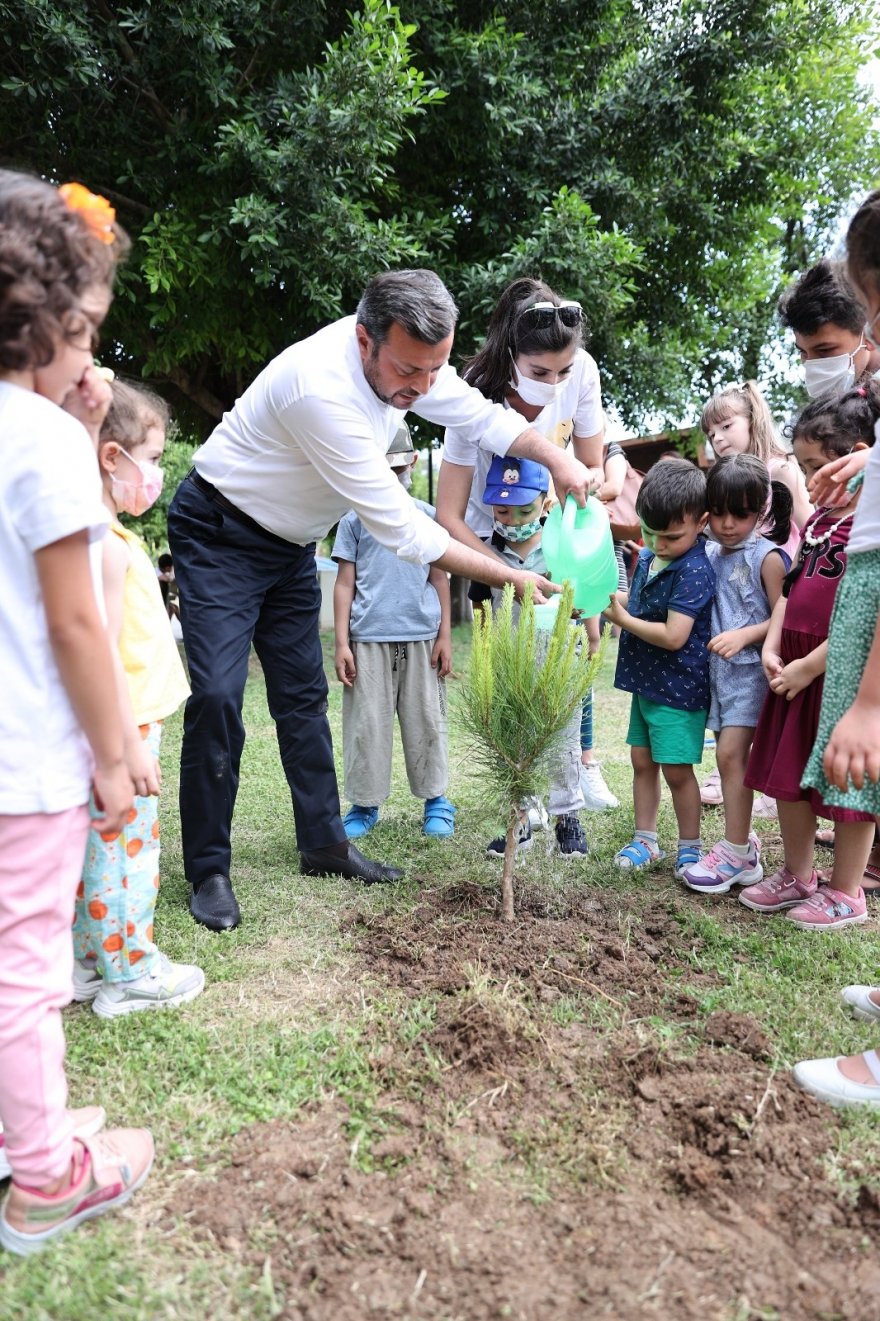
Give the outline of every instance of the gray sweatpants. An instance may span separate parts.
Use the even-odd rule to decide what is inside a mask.
[[[445,794],[448,782],[448,725],[445,683],[430,664],[434,641],[408,642],[363,642],[351,643],[358,675],[353,685],[343,689],[343,749],[345,797],[353,804],[378,807],[390,795],[394,716],[397,712],[409,785],[413,795],[422,800]]]

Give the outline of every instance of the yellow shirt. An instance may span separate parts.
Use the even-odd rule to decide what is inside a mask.
[[[134,716],[139,726],[161,720],[172,714],[189,695],[190,690],[171,629],[155,570],[138,537],[114,520],[110,531],[125,541],[130,560],[124,584],[123,618],[119,645],[123,666],[127,677]]]

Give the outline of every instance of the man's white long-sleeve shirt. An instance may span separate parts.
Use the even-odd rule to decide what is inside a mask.
[[[304,544],[322,538],[347,510],[354,509],[369,532],[404,559],[428,564],[446,553],[450,535],[417,508],[383,457],[406,413],[381,402],[366,380],[355,332],[355,317],[350,315],[286,349],[263,370],[194,455],[196,470],[229,500],[266,529],[293,543]],[[446,427],[467,427],[480,433],[484,445],[503,456],[529,424],[518,414],[488,401],[446,365],[440,371],[434,385],[412,408],[418,416]]]

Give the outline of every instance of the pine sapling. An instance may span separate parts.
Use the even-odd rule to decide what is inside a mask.
[[[580,706],[602,663],[609,629],[605,631],[597,654],[590,656],[585,631],[571,620],[573,590],[568,583],[563,590],[552,632],[537,631],[531,587],[517,608],[512,586],[505,587],[500,609],[496,613],[480,612],[474,620],[474,640],[469,673],[461,691],[461,706],[472,744],[471,767],[500,806],[506,821],[506,840],[502,871],[502,914],[505,921],[514,920],[513,866],[523,801],[546,791],[548,762],[564,740],[566,728]]]

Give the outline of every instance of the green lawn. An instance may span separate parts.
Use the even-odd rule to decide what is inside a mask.
[[[193,924],[187,910],[176,814],[176,776],[181,719],[168,722],[163,755],[163,877],[156,936],[171,959],[200,963],[208,977],[206,993],[180,1011],[103,1022],[82,1005],[65,1012],[72,1103],[103,1102],[113,1124],[146,1124],[154,1131],[158,1153],[154,1174],[125,1214],[107,1217],[67,1238],[37,1259],[3,1259],[0,1316],[5,1321],[78,1321],[107,1314],[122,1321],[283,1316],[285,1298],[270,1276],[200,1238],[194,1221],[174,1222],[175,1197],[193,1180],[223,1168],[237,1132],[262,1121],[314,1112],[325,1100],[345,1103],[355,1166],[369,1172],[388,1121],[379,1096],[389,1087],[382,1051],[389,1042],[410,1052],[436,1024],[440,993],[409,997],[364,966],[351,920],[411,911],[425,886],[493,886],[498,875],[481,851],[500,823],[482,787],[468,778],[467,739],[452,714],[450,795],[460,808],[455,841],[431,841],[420,835],[421,806],[408,794],[398,749],[393,796],[367,843],[370,854],[405,865],[407,880],[392,891],[300,877],[289,803],[259,672],[255,666],[245,699],[248,734],[234,829],[234,882],[244,916],[240,929],[218,937]],[[665,864],[649,876],[620,874],[609,861],[631,832],[625,696],[613,691],[613,648],[596,690],[596,741],[607,779],[622,801],[619,811],[585,818],[593,852],[585,863],[563,864],[538,846],[519,869],[529,901],[540,900],[548,914],[567,911],[573,896],[587,891],[593,901],[638,923],[642,905],[661,896],[674,912],[684,956],[659,978],[657,1001],[625,1006],[630,1019],[638,1008],[642,1033],[665,1049],[687,1053],[694,1045],[693,1027],[664,1017],[662,994],[671,981],[694,998],[702,1017],[720,1008],[756,1017],[771,1039],[775,1068],[784,1069],[801,1056],[867,1048],[871,1032],[842,1015],[835,994],[841,985],[875,978],[880,948],[876,925],[826,936],[794,931],[781,922],[751,917],[735,902],[686,896]],[[827,1115],[835,1135],[831,1177],[858,1183],[876,1166],[880,1143],[869,1115]],[[612,1040],[624,1014],[619,997],[584,999],[557,997],[550,1012],[557,1027],[580,1021]],[[474,968],[468,995],[505,1006],[526,1036],[548,1011]],[[559,1132],[540,1146],[540,1196],[553,1198],[557,1175],[565,1181],[573,1134]],[[401,1094],[432,1087],[433,1056],[428,1051],[400,1083]],[[330,711],[341,768],[340,688],[332,681]],[[761,822],[769,863],[779,860],[774,823]],[[660,842],[674,843],[674,820],[665,794]],[[456,670],[465,669],[469,632],[456,631]],[[703,821],[706,845],[722,830],[714,812]]]

